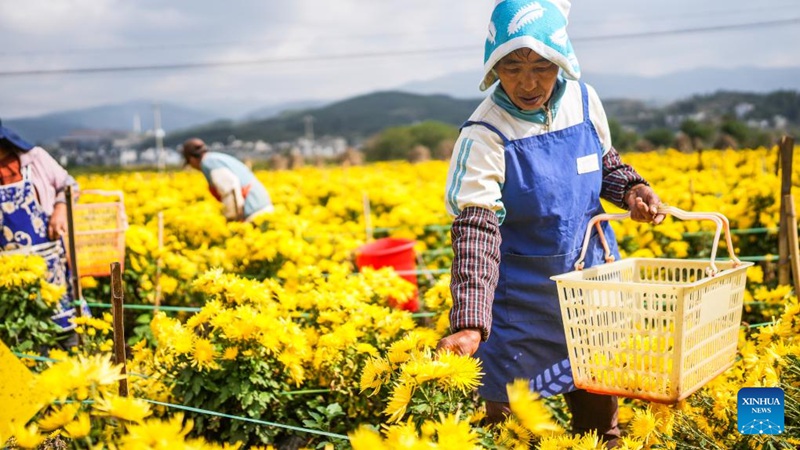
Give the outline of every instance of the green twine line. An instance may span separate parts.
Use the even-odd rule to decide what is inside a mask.
[[[323,393],[327,393],[332,391],[329,389],[307,389],[305,390],[289,391],[283,392],[279,395],[289,395],[287,396],[296,395],[308,394]]]
[[[765,326],[772,325],[776,324],[776,322],[765,322],[763,323],[751,324],[746,327],[749,329],[756,328]]]
[[[62,401],[60,400],[56,400],[51,403],[59,405],[70,404],[80,403],[83,404],[94,404],[95,402],[94,400],[88,399],[86,400],[79,401],[71,400],[66,400]]]
[[[57,360],[45,357],[34,355],[30,355],[17,352],[12,352],[13,354],[19,358],[29,359],[42,362],[59,362],[61,361]]]
[[[373,228],[373,232],[377,233],[382,232],[389,232],[393,230],[412,228],[416,226],[408,225],[406,226],[384,227],[377,227]],[[452,225],[441,225],[435,224],[433,225],[427,225],[423,227],[423,230],[428,231],[446,231],[450,229]]]
[[[163,306],[160,306],[158,310],[172,311],[176,311],[199,312],[203,308],[195,307]],[[123,309],[148,310],[155,310],[155,305],[124,304]],[[105,303],[87,303],[87,306],[98,308],[111,308],[113,305]],[[413,313],[411,317],[431,317],[435,316],[435,313]],[[306,313],[300,313],[299,317],[310,317],[310,315]]]
[[[339,434],[282,424],[244,417],[236,416],[218,412],[181,405],[171,404],[148,399],[142,399],[150,403],[196,413],[249,422],[261,425],[265,425],[313,434],[315,434],[338,439],[349,440],[348,436]]]
[[[773,227],[768,228],[766,227],[759,227],[761,228],[738,229],[730,229],[731,234],[765,234],[777,233],[780,229]],[[682,233],[682,237],[695,237],[707,235],[711,235],[714,233],[711,231],[698,231],[696,232],[686,232]]]
[[[778,260],[778,256],[772,255],[764,255],[762,256],[741,256],[737,257],[742,261],[753,262],[769,262]]]
[[[164,306],[163,306],[159,306],[158,310],[171,311],[200,312],[201,308],[197,307]],[[157,306],[153,305],[131,304],[123,304],[123,309],[144,310],[155,310]],[[104,308],[111,309],[113,305],[106,303],[86,303],[87,307]],[[80,303],[75,302],[76,306]]]
[[[425,255],[434,255],[432,256],[447,254],[452,254],[454,253],[451,247],[441,247],[443,248],[439,248],[428,250],[421,252]]]

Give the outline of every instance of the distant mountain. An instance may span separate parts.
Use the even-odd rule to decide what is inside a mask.
[[[12,119],[3,119],[3,124],[13,129],[28,140],[39,143],[47,143],[66,135],[75,130],[84,129],[101,129],[126,131],[134,129],[134,119],[138,116],[142,130],[153,130],[154,114],[153,103],[144,101],[137,101],[122,104],[98,106],[84,109],[63,111],[35,117]],[[168,103],[162,103],[160,107],[162,127],[167,133],[207,123],[217,118],[214,114],[199,111]]]
[[[327,103],[323,101],[305,100],[306,101],[301,101],[278,104],[257,109],[246,114],[242,117],[241,121],[249,121],[263,119],[270,119],[280,115],[289,114],[313,108],[317,108]]]
[[[782,89],[800,90],[800,67],[777,68],[740,67],[725,69],[701,69],[678,72],[652,77],[584,72],[582,80],[592,85],[603,100],[610,99],[634,99],[648,102],[667,103],[698,94],[709,94],[719,91],[738,91],[764,93]],[[482,71],[476,71],[452,73],[438,78],[410,83],[400,86],[398,90],[422,94],[444,94],[459,98],[474,98],[483,96],[478,87]]]
[[[774,128],[795,131],[800,127],[800,91],[777,90],[767,93],[718,91],[711,94],[696,95],[673,102],[663,106],[652,106],[640,101],[612,99],[604,102],[607,115],[630,128],[642,132],[657,127],[677,128],[682,120],[691,117],[697,120],[706,120],[716,122],[730,118],[751,123],[760,128]]]
[[[432,120],[459,126],[470,116],[483,98],[460,99],[444,95],[424,95],[390,91],[363,95],[318,108],[285,113],[270,119],[241,122],[219,121],[169,134],[165,137],[165,145],[176,146],[192,135],[210,142],[228,142],[232,137],[247,141],[262,140],[273,143],[292,141],[305,135],[305,116],[313,117],[314,136],[342,136],[353,145],[389,127],[405,125]],[[745,122],[754,122],[759,127],[795,130],[800,127],[800,91],[777,90],[767,93],[717,91],[712,94],[695,95],[663,105],[638,100],[610,99],[604,102],[608,117],[631,129],[641,133],[659,127],[675,128],[682,120],[691,117],[717,122],[727,117],[734,117]]]
[[[264,140],[270,142],[292,141],[305,133],[304,116],[309,115],[313,116],[313,129],[316,136],[332,135],[345,137],[352,143],[368,137],[388,127],[411,124],[428,120],[435,120],[458,126],[466,120],[479,103],[481,99],[456,99],[443,95],[422,95],[391,91],[367,94],[337,102],[315,109],[285,113],[275,118],[239,123],[223,121],[184,131],[168,134],[165,139],[165,145],[177,145],[187,138],[193,136],[198,136],[209,142],[226,142],[231,135],[243,140]]]
[[[233,138],[250,141],[261,140],[273,143],[292,141],[305,134],[305,116],[312,116],[314,136],[343,136],[353,145],[388,127],[434,120],[458,126],[466,120],[485,96],[477,87],[478,73],[456,73],[432,80],[404,85],[405,91],[392,91],[371,93],[328,104],[322,101],[305,101],[271,106],[256,110],[237,120],[221,119],[215,115],[166,103],[161,105],[162,128],[166,131],[165,145],[174,146],[191,136],[198,136],[209,142],[228,142]],[[797,96],[778,92],[781,88],[791,93],[800,92],[800,68],[772,69],[744,69],[704,70],[677,73],[653,78],[585,74],[584,79],[594,85],[604,102],[608,116],[625,126],[641,131],[665,125],[670,120],[700,113],[718,117],[719,111],[735,112],[742,120],[776,121],[776,115],[786,119],[789,126],[799,127]],[[140,117],[142,130],[153,129],[153,105],[144,101],[47,114],[43,116],[19,119],[4,119],[3,123],[31,141],[45,143],[80,129],[133,130],[134,116]],[[721,97],[707,98],[719,92]],[[709,109],[709,103],[720,106]],[[688,99],[688,104],[678,103]]]

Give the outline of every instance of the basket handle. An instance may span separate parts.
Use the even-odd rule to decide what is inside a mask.
[[[735,257],[730,232],[730,228],[728,220],[723,214],[716,212],[688,212],[675,207],[661,205],[658,209],[658,213],[672,215],[683,220],[711,220],[717,225],[711,250],[709,271],[712,276],[718,272],[715,262],[721,231],[724,229],[730,257],[734,262],[734,266],[741,264],[740,260]],[[584,237],[582,249],[580,256],[574,266],[575,270],[582,270],[584,267],[584,261],[588,247],[591,231],[593,226],[597,228],[599,237],[605,252],[605,258],[606,262],[613,262],[615,258],[611,253],[607,241],[600,225],[600,221],[619,220],[630,218],[630,212],[626,213],[614,214],[603,213],[595,216],[589,221]]]
[[[711,212],[706,214],[712,214],[717,216],[721,220],[723,225],[723,229],[725,233],[727,249],[728,249],[729,257],[734,263],[734,267],[741,265],[741,261],[736,257],[731,235],[730,226],[729,222],[726,216],[718,212]]]

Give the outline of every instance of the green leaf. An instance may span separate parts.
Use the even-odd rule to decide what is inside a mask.
[[[328,405],[326,409],[329,417],[335,417],[344,414],[344,413],[341,407],[338,403],[334,403],[330,405]]]

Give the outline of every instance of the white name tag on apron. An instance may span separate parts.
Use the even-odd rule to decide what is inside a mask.
[[[577,158],[577,168],[578,174],[582,174],[594,172],[600,170],[599,165],[599,158],[597,154],[589,155]]]

